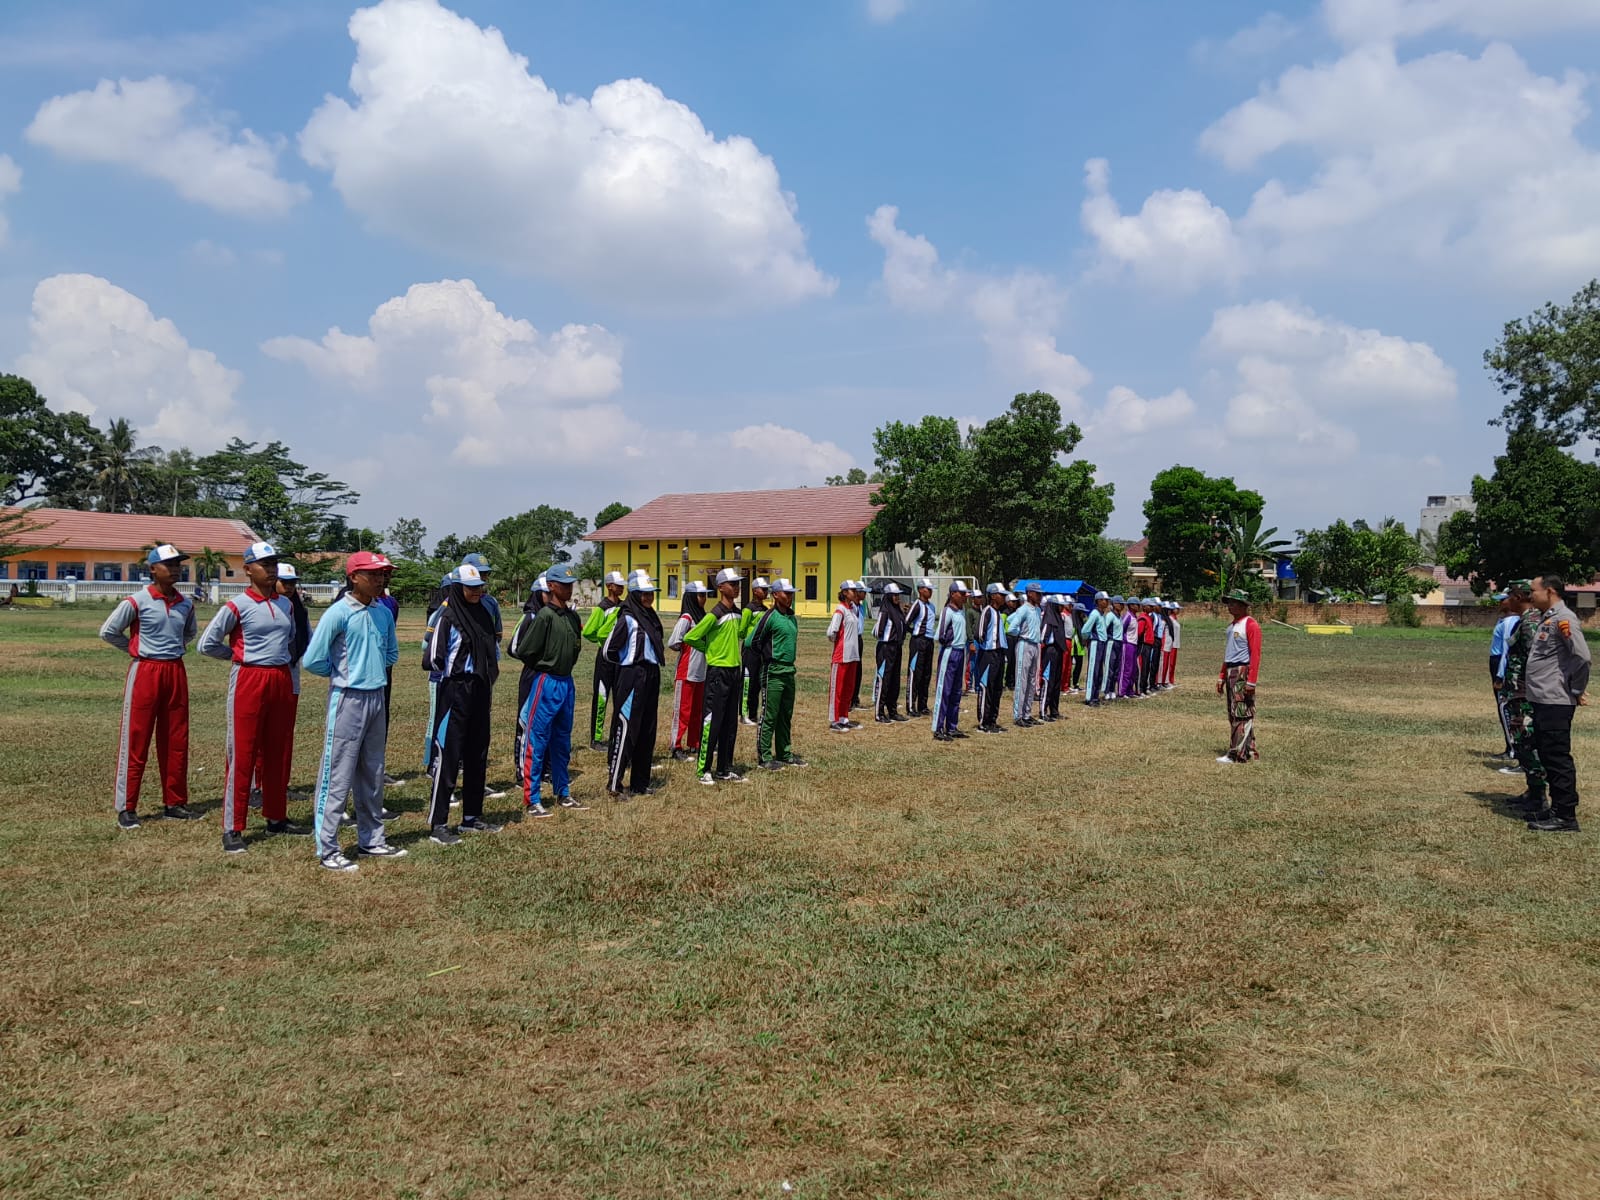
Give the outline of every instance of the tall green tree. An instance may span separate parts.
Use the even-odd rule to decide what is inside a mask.
[[[1485,364],[1504,395],[1510,397],[1500,417],[1491,423],[1504,425],[1511,431],[1542,429],[1556,447],[1571,446],[1581,438],[1600,439],[1600,279],[1588,283],[1563,307],[1550,302],[1529,316],[1506,323],[1500,341],[1485,353]]]
[[[1294,559],[1295,574],[1307,588],[1368,597],[1385,596],[1389,599],[1425,595],[1437,588],[1433,579],[1414,575],[1413,569],[1424,566],[1422,548],[1402,523],[1388,516],[1374,529],[1361,519],[1349,524],[1341,518],[1326,528],[1300,532],[1301,551]]]
[[[1223,524],[1217,564],[1217,591],[1219,595],[1243,587],[1255,594],[1264,589],[1270,594],[1270,588],[1256,589],[1250,586],[1253,580],[1261,580],[1264,567],[1271,562],[1275,570],[1277,558],[1292,546],[1288,541],[1277,538],[1277,527],[1261,530],[1262,516],[1257,513],[1244,516],[1232,516]]]
[[[96,436],[94,446],[84,464],[97,494],[96,507],[99,511],[116,513],[134,511],[144,475],[160,454],[159,448],[138,448],[137,432],[126,418],[118,418]]]
[[[494,544],[526,546],[526,551],[535,568],[534,574],[528,577],[530,581],[538,572],[555,563],[571,561],[570,549],[588,529],[584,520],[567,510],[547,505],[540,506],[496,522],[483,537],[479,550],[488,555],[496,571],[503,569],[490,547]]]
[[[1437,541],[1439,562],[1455,577],[1469,579],[1475,592],[1480,595],[1496,585],[1554,570],[1571,579],[1589,579],[1600,567],[1600,466],[1578,459],[1560,446],[1561,433],[1526,426],[1511,433],[1504,453],[1495,459],[1493,475],[1475,477],[1471,488],[1476,510],[1456,513],[1442,526]]]
[[[552,564],[546,545],[530,530],[524,527],[508,526],[497,536],[492,533],[483,539],[481,552],[485,554],[497,579],[508,584],[512,597],[521,598],[538,574]]]
[[[359,501],[359,493],[322,472],[311,471],[292,457],[286,444],[274,440],[263,447],[235,438],[219,451],[197,460],[196,467],[202,498],[223,502],[232,517],[246,522],[262,537],[290,556],[322,548],[329,538],[324,536],[338,514],[336,510]],[[374,548],[379,543],[376,537],[366,548]]]
[[[632,507],[618,501],[607,505],[597,513],[592,529],[598,530],[628,515],[633,511]]]
[[[80,413],[58,413],[50,408],[31,382],[21,376],[0,374],[0,479],[5,481],[0,503],[11,504],[81,493],[87,483],[85,464],[95,444],[96,431],[87,417]]]
[[[391,555],[408,560],[419,561],[426,557],[423,546],[427,531],[423,522],[418,518],[400,518],[383,534],[383,544],[390,549]]]
[[[1217,589],[1219,558],[1228,542],[1230,527],[1260,518],[1265,503],[1259,493],[1239,488],[1231,477],[1213,478],[1194,468],[1176,464],[1153,477],[1150,497],[1143,506],[1148,543],[1145,562],[1159,573],[1164,590],[1192,600],[1206,589]]]
[[[1092,554],[1113,508],[1113,486],[1095,484],[1093,465],[1081,460],[1060,461],[1082,441],[1076,424],[1062,424],[1059,402],[1046,392],[1017,394],[1006,412],[962,436],[955,419],[928,416],[915,425],[895,421],[875,431],[874,449],[882,481],[874,496],[882,505],[868,534],[874,545],[908,544],[918,547],[920,563],[929,570],[939,566],[986,580],[1053,575],[1068,563]]]

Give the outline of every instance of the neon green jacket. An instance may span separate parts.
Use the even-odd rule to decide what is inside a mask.
[[[684,642],[705,654],[708,667],[738,668],[742,665],[741,610],[729,607],[719,601],[697,625],[684,636]]]
[[[582,637],[593,644],[603,645],[617,622],[621,604],[604,597],[596,608],[592,609],[582,629]]]

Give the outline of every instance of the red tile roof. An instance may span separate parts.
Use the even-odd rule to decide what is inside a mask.
[[[26,509],[37,529],[24,535],[36,541],[58,544],[60,549],[135,553],[143,546],[167,541],[192,554],[205,547],[231,554],[241,554],[257,537],[245,522],[225,519],[103,513],[43,508]]]
[[[1125,555],[1129,560],[1141,562],[1146,558],[1148,547],[1148,538],[1143,538],[1125,548]]]
[[[624,517],[585,535],[587,541],[612,542],[700,537],[831,535],[858,535],[870,524],[877,510],[870,498],[877,485],[866,484],[777,490],[663,495]]]

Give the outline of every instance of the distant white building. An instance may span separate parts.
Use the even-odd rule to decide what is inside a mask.
[[[1436,537],[1442,524],[1456,513],[1463,511],[1475,511],[1475,503],[1470,495],[1429,495],[1420,513],[1417,530],[1431,537]]]

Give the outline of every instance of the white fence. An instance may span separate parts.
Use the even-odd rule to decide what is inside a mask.
[[[50,597],[59,603],[115,604],[145,584],[141,582],[121,582],[37,580],[32,585],[40,596]],[[243,593],[249,585],[245,583],[221,583],[189,584],[179,584],[179,590],[194,597],[201,603],[220,604]],[[339,584],[302,584],[300,590],[309,602],[325,605],[333,600]],[[27,582],[18,582],[19,593],[29,594]]]

